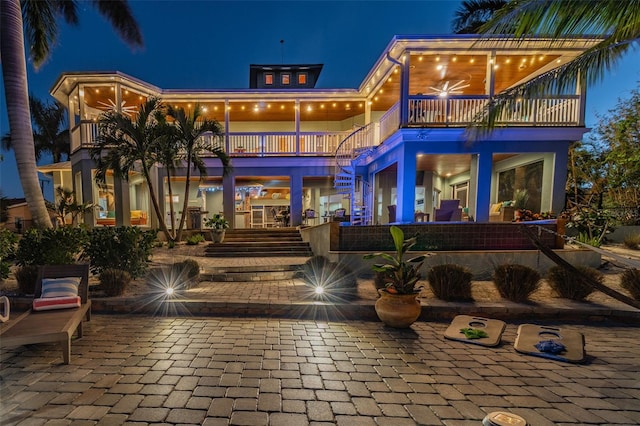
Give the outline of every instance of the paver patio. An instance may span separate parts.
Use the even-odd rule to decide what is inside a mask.
[[[73,342],[73,365],[61,365],[57,348],[48,344],[3,350],[0,377],[2,425],[78,424],[329,425],[479,425],[487,413],[503,409],[523,416],[532,425],[574,424],[640,424],[640,342],[637,327],[611,323],[562,325],[586,334],[587,363],[578,366],[515,353],[513,346],[518,323],[509,322],[500,347],[486,348],[443,339],[448,322],[418,322],[405,331],[390,329],[377,322],[326,322],[281,319],[185,318],[96,315],[85,329],[85,337]]]

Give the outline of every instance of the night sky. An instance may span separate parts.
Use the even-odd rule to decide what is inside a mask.
[[[316,88],[356,88],[395,34],[451,34],[450,23],[460,1],[256,1],[154,1],[138,0],[129,2],[141,28],[145,46],[137,51],[131,51],[90,4],[80,3],[80,25],[76,27],[61,26],[60,36],[49,60],[36,72],[28,62],[29,92],[41,99],[51,100],[49,90],[61,72],[106,70],[123,72],[164,89],[231,89],[248,87],[249,64],[283,63],[323,63],[324,67]],[[630,54],[604,81],[588,91],[587,126],[594,126],[596,113],[602,114],[613,107],[618,98],[627,97],[640,79],[640,63]],[[13,154],[3,151],[5,161],[0,163],[0,195],[12,198],[22,196]],[[0,134],[9,132],[3,86],[0,81]],[[53,186],[48,182],[44,184],[45,198],[53,199]],[[52,160],[45,157],[39,163],[46,164]]]

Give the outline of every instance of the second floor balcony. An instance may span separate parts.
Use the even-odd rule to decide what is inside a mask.
[[[480,118],[486,111],[490,98],[486,96],[453,96],[447,97],[415,95],[407,97],[406,116],[403,120],[399,102],[378,116],[377,120],[371,121],[375,131],[370,133],[373,140],[373,145],[378,145],[402,127],[440,127],[461,128],[469,126]],[[222,143],[226,152],[233,156],[243,157],[250,156],[333,156],[341,142],[355,130],[362,126],[355,126],[347,130],[337,131],[301,131],[277,132],[261,131],[261,122],[253,122],[242,132],[231,131],[224,134],[224,140],[217,142],[211,140],[206,143]],[[504,109],[496,121],[498,126],[528,126],[533,127],[580,126],[582,122],[581,106],[582,98],[578,95],[559,96],[517,100]],[[99,130],[98,122],[86,119],[72,129],[72,152],[80,148],[89,148],[94,146]]]

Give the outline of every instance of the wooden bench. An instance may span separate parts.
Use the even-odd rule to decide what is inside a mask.
[[[34,297],[40,298],[42,290],[42,279],[47,278],[80,277],[81,281],[78,290],[78,295],[81,299],[81,307],[73,308],[43,311],[36,311],[30,310],[3,324],[0,329],[0,347],[12,347],[31,344],[46,343],[59,343],[61,346],[64,364],[70,364],[71,346],[71,338],[77,329],[77,337],[81,338],[83,334],[82,322],[85,317],[88,322],[91,316],[91,302],[88,297],[88,290],[89,264],[76,264],[72,265],[48,265],[40,267]]]

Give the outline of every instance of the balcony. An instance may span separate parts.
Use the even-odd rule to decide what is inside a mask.
[[[408,96],[408,116],[407,125],[412,126],[437,127],[465,127],[472,123],[482,115],[489,100],[489,96],[449,96],[445,97],[433,96]],[[528,99],[519,99],[509,104],[497,119],[496,124],[500,126],[579,126],[581,122],[579,95],[565,95],[567,96],[544,97]]]
[[[334,156],[338,146],[352,131],[319,132],[230,132],[227,136],[225,151],[232,156],[242,157],[287,156]],[[71,134],[71,151],[75,152],[79,148],[93,148],[99,133],[98,124],[94,121],[83,121],[80,125],[73,127]],[[204,135],[204,142],[213,146],[222,143],[219,139]]]
[[[291,156],[333,156],[341,142],[352,133],[352,130],[342,131],[269,132],[229,132],[224,141],[226,151],[232,156],[242,157]],[[408,115],[405,126],[412,127],[467,127],[481,114],[489,101],[489,96],[452,96],[446,97],[413,95],[408,97]],[[499,126],[582,126],[581,109],[581,98],[577,95],[559,96],[517,100],[504,109],[495,123]],[[94,146],[98,133],[98,124],[94,121],[85,121],[73,128],[71,134],[71,151]],[[374,144],[378,144],[391,135],[401,126],[399,103],[395,103],[378,121],[379,133]],[[223,142],[211,139],[204,142],[212,144]],[[259,122],[254,125],[259,128]]]

